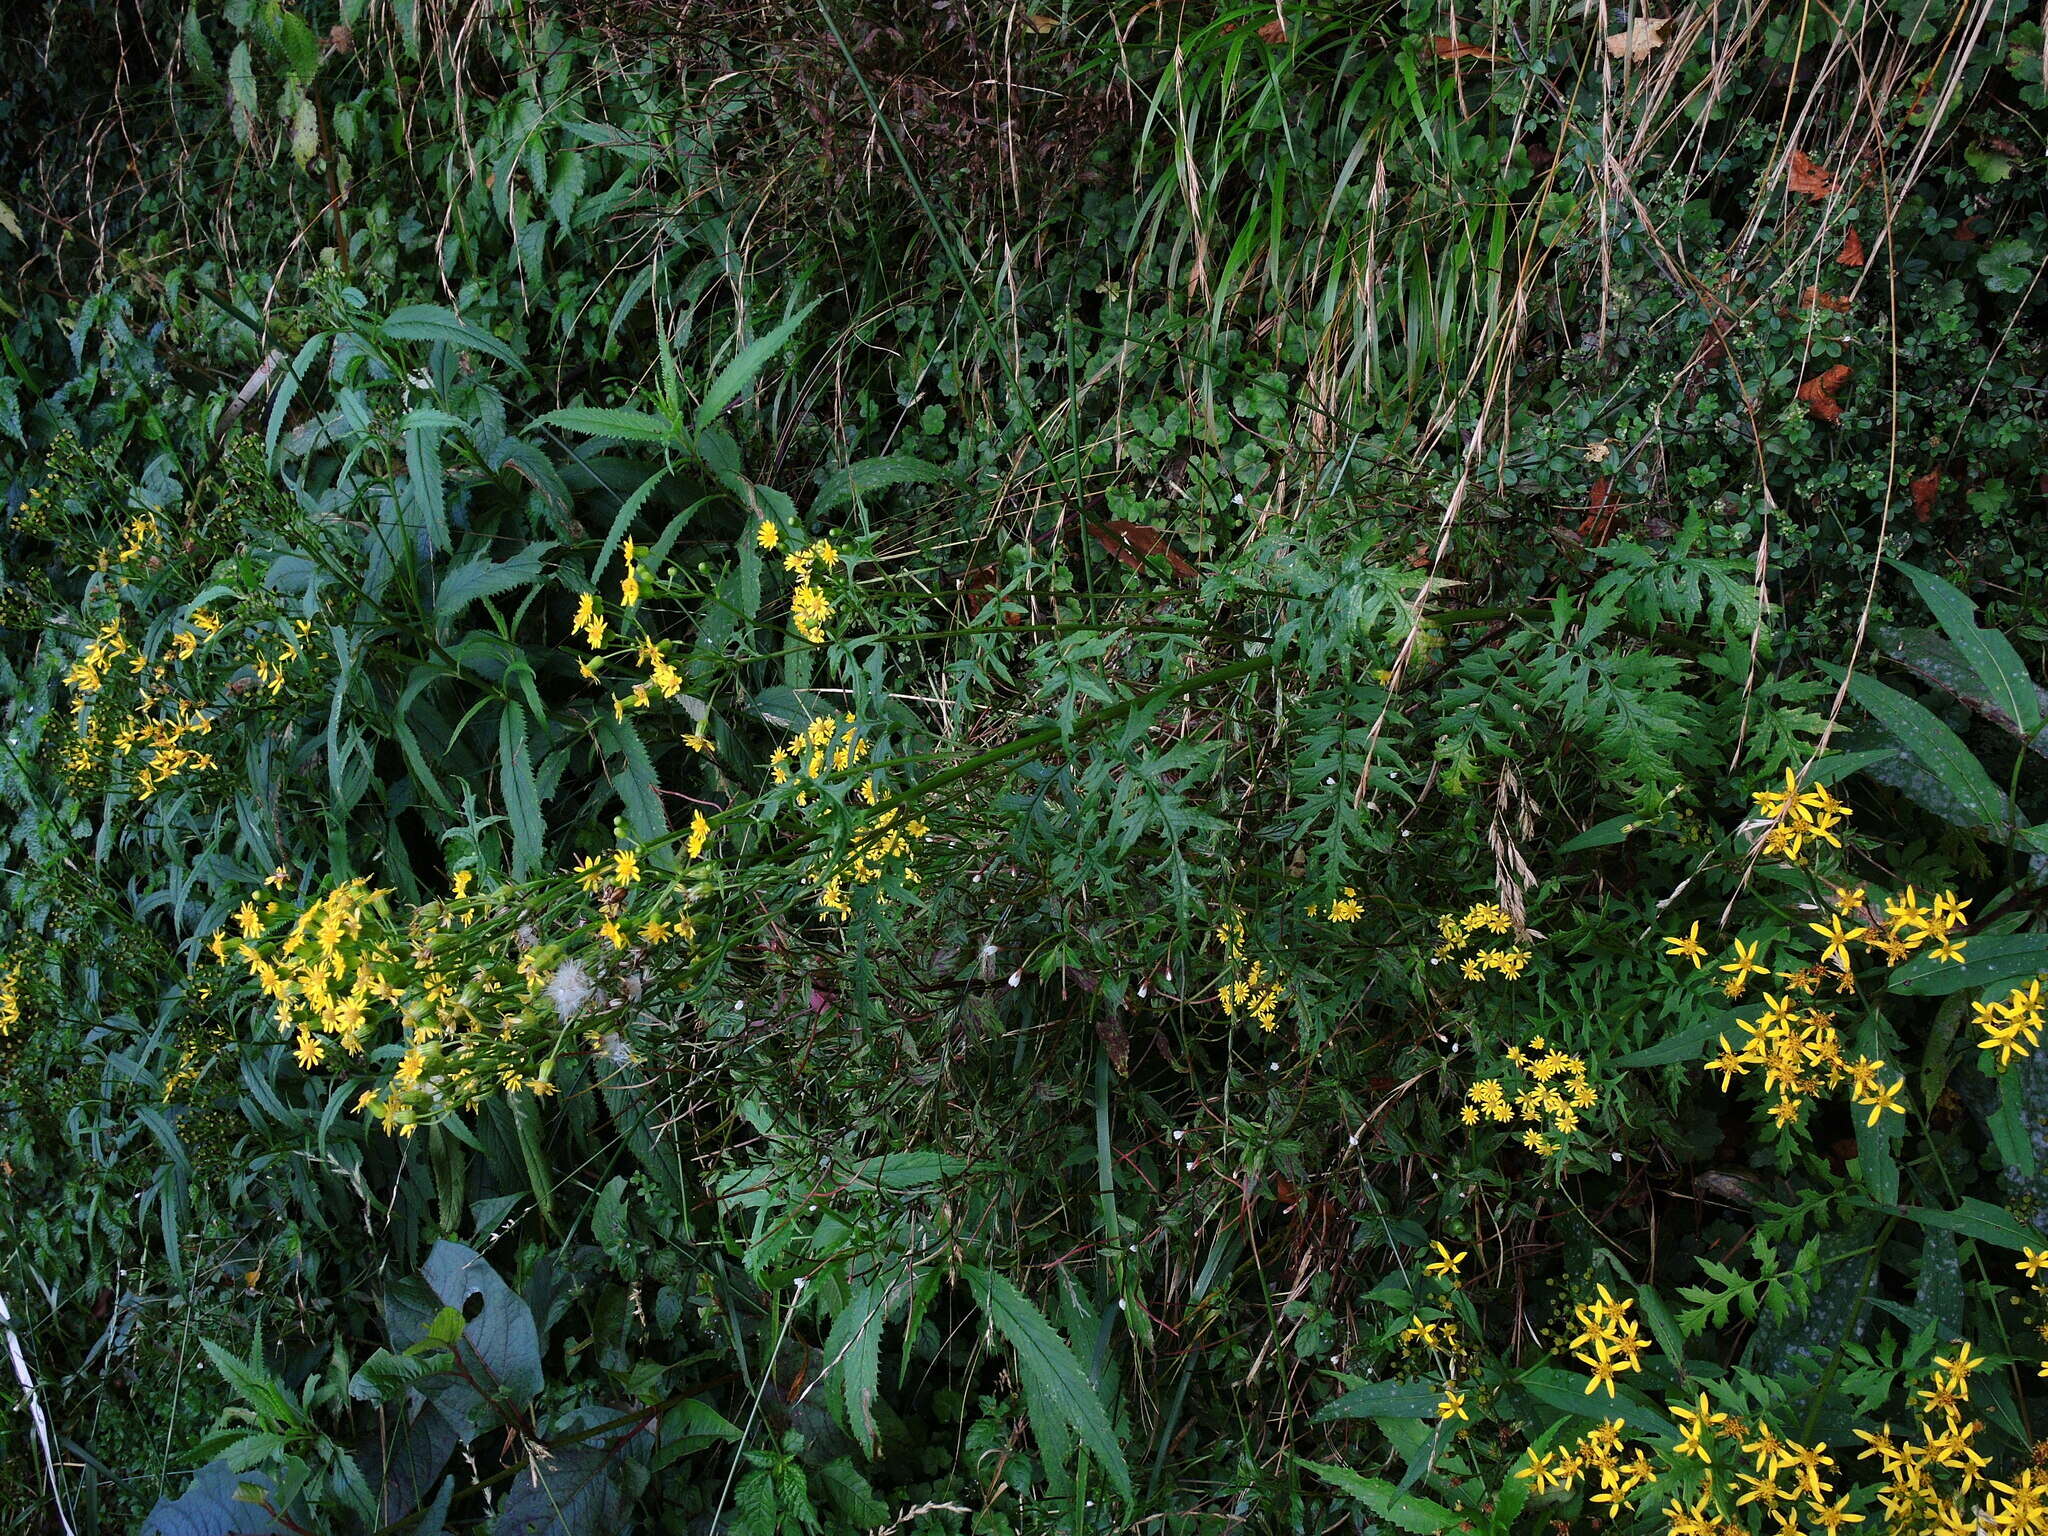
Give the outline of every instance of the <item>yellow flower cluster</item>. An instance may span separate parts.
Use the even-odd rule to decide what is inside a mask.
[[[1885,1084],[1878,1080],[1887,1067],[1885,1061],[1862,1055],[1846,1057],[1833,1012],[1795,1006],[1790,996],[1764,994],[1764,1010],[1755,1020],[1737,1020],[1746,1040],[1738,1051],[1724,1034],[1716,1039],[1720,1054],[1705,1062],[1705,1073],[1719,1073],[1721,1092],[1729,1091],[1735,1078],[1748,1076],[1753,1068],[1761,1070],[1765,1090],[1779,1095],[1771,1110],[1771,1119],[1781,1128],[1795,1123],[1809,1102],[1847,1081],[1853,1103],[1870,1111],[1866,1124],[1875,1128],[1886,1111],[1904,1115],[1902,1075]]]
[[[1785,789],[1757,791],[1752,796],[1760,815],[1770,824],[1761,843],[1763,853],[1784,858],[1789,862],[1799,862],[1810,845],[1825,843],[1838,849],[1842,846],[1835,830],[1853,813],[1853,809],[1835,798],[1826,785],[1815,783],[1802,791],[1794,771],[1785,769]]]
[[[1989,1477],[1990,1459],[1973,1445],[1984,1424],[1968,1415],[1974,1373],[1987,1363],[1967,1341],[1958,1341],[1948,1355],[1937,1357],[1913,1395],[1915,1430],[1895,1436],[1888,1423],[1880,1431],[1855,1430],[1865,1447],[1855,1459],[1876,1462],[1880,1478],[1861,1507],[1881,1516],[1880,1530],[1902,1536],[1988,1536],[1988,1532],[2048,1536],[2048,1475],[2031,1466],[2006,1479]],[[1860,1490],[1837,1490],[1841,1470],[1826,1441],[1803,1445],[1760,1419],[1754,1426],[1715,1408],[1703,1392],[1694,1404],[1669,1406],[1682,1434],[1664,1457],[1672,1469],[1687,1460],[1702,1468],[1692,1499],[1677,1495],[1661,1510],[1671,1536],[1746,1536],[1752,1511],[1768,1520],[1772,1532],[1837,1532],[1871,1517],[1850,1507]]]
[[[586,592],[579,595],[577,606],[572,622],[572,630],[581,636],[588,648],[594,652],[601,650],[608,631],[608,622],[600,611],[594,594]],[[586,676],[591,675],[585,663]]]
[[[921,879],[913,862],[915,843],[928,835],[929,827],[921,817],[905,816],[899,806],[885,807],[856,828],[846,858],[829,872],[813,871],[807,878],[819,885],[818,903],[826,912],[843,921],[853,916],[848,886],[876,886],[893,870],[904,883],[916,884]]]
[[[1573,1359],[1586,1366],[1590,1374],[1585,1390],[1588,1396],[1603,1387],[1610,1398],[1615,1396],[1615,1380],[1619,1374],[1641,1370],[1640,1357],[1649,1349],[1649,1341],[1642,1335],[1640,1324],[1629,1314],[1635,1303],[1632,1298],[1616,1299],[1603,1284],[1599,1286],[1596,1301],[1575,1305],[1574,1319],[1581,1331],[1566,1345],[1573,1353]],[[1580,1351],[1583,1344],[1591,1353]]]
[[[911,885],[920,879],[913,862],[916,843],[929,835],[929,826],[922,818],[891,804],[855,826],[843,856],[807,871],[806,879],[819,888],[818,901],[823,911],[842,921],[852,917],[851,889],[881,884],[892,872]],[[774,785],[798,784],[795,803],[802,808],[816,800],[809,787],[831,776],[847,774],[870,757],[872,743],[861,734],[855,715],[819,716],[770,757],[769,769]],[[863,775],[854,792],[868,806],[878,806],[881,797],[875,775]]]
[[[1532,1495],[1577,1486],[1582,1479],[1598,1487],[1589,1500],[1611,1516],[1619,1512],[1637,1491],[1655,1478],[1657,1469],[1640,1447],[1631,1448],[1626,1441],[1626,1425],[1621,1419],[1607,1420],[1590,1432],[1546,1454],[1530,1448],[1525,1464],[1513,1475],[1529,1482]]]
[[[1219,997],[1228,1019],[1249,1019],[1269,1034],[1277,1029],[1279,1009],[1287,997],[1287,987],[1268,972],[1263,961],[1249,958],[1246,952],[1244,927],[1241,918],[1234,916],[1218,926],[1215,936],[1233,963],[1242,969],[1219,988]]]
[[[104,766],[130,766],[127,787],[145,801],[173,779],[219,767],[213,755],[192,744],[211,736],[229,701],[260,690],[263,697],[277,697],[285,688],[291,664],[307,656],[313,627],[299,619],[267,641],[260,638],[227,660],[231,672],[248,666],[255,678],[228,678],[222,700],[210,703],[192,695],[214,691],[205,673],[192,674],[184,666],[220,633],[223,621],[203,609],[192,614],[191,627],[175,630],[163,655],[153,659],[130,642],[118,618],[104,623],[67,672],[73,728],[62,766],[74,777],[86,777]],[[132,711],[124,717],[116,716],[117,707]]]
[[[1973,1019],[1984,1035],[1978,1049],[1997,1052],[1997,1068],[2002,1074],[2014,1060],[2025,1059],[2039,1046],[2044,1020],[2043,978],[2037,977],[2025,987],[2014,987],[2002,1001],[1978,1001],[1972,1003]]]
[[[1345,924],[1357,921],[1363,915],[1363,907],[1354,887],[1343,887],[1341,895],[1330,903],[1326,909],[1314,902],[1305,908],[1305,914],[1311,918],[1325,916],[1330,923]]]
[[[506,916],[499,896],[470,896],[473,871],[456,872],[454,898],[394,915],[385,892],[359,877],[294,910],[278,900],[258,906],[259,891],[234,914],[235,934],[217,933],[209,945],[217,961],[240,960],[270,1003],[281,1034],[294,1041],[296,1059],[304,1069],[378,1057],[389,1063],[389,1076],[363,1093],[355,1105],[401,1135],[497,1093],[549,1095],[564,1026],[596,995],[590,971],[558,946],[537,944],[529,927],[474,922]],[[637,852],[624,850],[578,868],[579,883],[598,896],[601,920],[592,926],[613,952],[632,945],[642,951],[694,935],[687,915],[664,915],[665,890],[627,922],[627,900],[646,890]]]
[[[784,557],[784,569],[797,577],[797,585],[791,599],[791,623],[801,638],[812,644],[823,643],[827,636],[825,627],[834,610],[834,605],[818,583],[819,577],[840,562],[841,557],[835,546],[827,540],[820,539],[805,547],[792,547]],[[772,551],[782,545],[782,532],[773,521],[764,521],[757,530],[756,541],[762,549]]]
[[[1463,914],[1443,914],[1437,921],[1440,942],[1433,958],[1438,962],[1456,957],[1481,933],[1504,935],[1514,931],[1514,918],[1501,906],[1489,903],[1476,903]],[[1520,979],[1532,958],[1532,952],[1523,945],[1483,948],[1463,957],[1459,971],[1466,980],[1479,981],[1494,973],[1509,981]]]
[[[855,716],[850,713],[840,717],[820,715],[771,756],[769,766],[774,785],[815,783],[831,775],[847,773],[870,756],[872,743],[861,735]],[[870,804],[876,803],[877,793],[871,775],[857,787],[861,798]],[[799,808],[808,804],[812,797],[808,789],[799,789],[795,799]]]
[[[1522,1080],[1513,1094],[1504,1079],[1485,1079],[1472,1084],[1459,1116],[1467,1127],[1486,1122],[1503,1125],[1519,1123],[1526,1127],[1519,1140],[1532,1152],[1548,1156],[1563,1150],[1560,1138],[1574,1133],[1581,1124],[1581,1112],[1598,1105],[1598,1093],[1589,1083],[1584,1059],[1552,1048],[1542,1036],[1535,1036],[1524,1047],[1510,1046],[1505,1055]]]
[[[22,1018],[21,993],[21,976],[19,964],[10,963],[0,974],[0,1037],[10,1036]]]

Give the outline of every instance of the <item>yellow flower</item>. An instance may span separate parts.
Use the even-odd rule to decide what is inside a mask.
[[[1668,958],[1689,958],[1696,970],[1701,967],[1707,952],[1699,940],[1699,921],[1694,921],[1686,935],[1664,939]]]
[[[1887,1110],[1904,1115],[1905,1111],[1901,1099],[1904,1083],[1903,1077],[1877,1089],[1869,1100],[1870,1114],[1866,1123],[1867,1127],[1873,1128],[1878,1125],[1882,1114]]]
[[[1425,1266],[1425,1273],[1441,1278],[1455,1279],[1460,1273],[1461,1265],[1468,1256],[1466,1250],[1452,1254],[1444,1243],[1437,1241],[1432,1244],[1438,1258]],[[2048,1256],[2044,1256],[2044,1261],[2048,1261]]]
[[[1722,964],[1719,969],[1733,974],[1734,979],[1739,983],[1750,975],[1770,975],[1768,968],[1756,962],[1761,941],[1745,945],[1739,938],[1733,943],[1735,958],[1733,962]]]
[[[629,850],[618,850],[614,856],[614,882],[623,887],[637,883],[640,878],[640,864],[636,853]]]
[[[1465,1410],[1466,1394],[1456,1391],[1451,1383],[1447,1381],[1442,1388],[1442,1398],[1438,1405],[1438,1416],[1440,1420],[1458,1420],[1469,1421],[1469,1415]]]
[[[289,879],[288,870],[283,864],[275,868],[270,876],[266,878],[264,884],[274,890],[282,890]]]
[[[1866,926],[1845,927],[1839,914],[1831,914],[1827,923],[1808,923],[1809,929],[1827,940],[1821,956],[1822,964],[1834,960],[1845,972],[1851,968],[1848,943],[1867,934],[1868,930]]]
[[[641,587],[636,573],[629,569],[621,582],[621,602],[624,607],[631,608],[637,606],[641,595]]]
[[[781,540],[781,533],[776,523],[771,520],[763,520],[756,532],[756,542],[759,548],[765,551],[772,551],[779,547]]]
[[[458,899],[466,897],[475,878],[474,870],[463,869],[455,872],[452,878],[453,896]]]
[[[700,809],[693,813],[687,848],[688,858],[695,859],[702,855],[711,837],[712,829],[709,822]]]
[[[2016,1262],[2016,1267],[2030,1279],[2038,1278],[2044,1269],[2048,1269],[2048,1250],[2039,1250],[2028,1247],[2023,1249],[2024,1256],[2022,1260]]]

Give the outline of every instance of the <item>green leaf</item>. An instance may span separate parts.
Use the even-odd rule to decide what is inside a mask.
[[[1945,996],[1969,989],[1997,989],[2023,983],[2048,972],[2048,934],[1995,934],[1967,938],[1962,962],[1944,962],[1931,955],[1918,955],[1890,972],[1888,991],[1907,996]]]
[[[1415,1382],[1378,1381],[1364,1384],[1346,1393],[1317,1411],[1314,1417],[1317,1421],[1337,1419],[1390,1417],[1433,1418],[1442,1395],[1436,1388]]]
[[[1317,1475],[1346,1495],[1359,1501],[1375,1514],[1409,1532],[1432,1533],[1455,1529],[1465,1523],[1465,1517],[1428,1498],[1403,1491],[1385,1479],[1363,1476],[1346,1468],[1297,1458],[1299,1465]]]
[[[385,1293],[386,1324],[394,1347],[404,1351],[426,1339],[443,1308],[452,1308],[467,1318],[454,1352],[464,1371],[489,1394],[487,1398],[466,1380],[443,1377],[427,1394],[461,1431],[465,1441],[504,1422],[500,1405],[518,1408],[537,1396],[543,1385],[539,1334],[530,1308],[475,1251],[453,1241],[436,1242],[418,1278],[395,1282]]]
[[[1006,1277],[971,1265],[959,1272],[986,1314],[1014,1351],[1032,1430],[1049,1452],[1065,1446],[1069,1432],[1081,1442],[1127,1500],[1132,1492],[1129,1470],[1101,1402],[1073,1352],[1038,1311]]]
[[[1624,814],[1597,823],[1558,847],[1555,853],[1566,854],[1614,845],[1624,841],[1629,834],[1646,823],[1646,819],[1636,814]]]
[[[2020,1070],[2009,1069],[1998,1076],[1998,1105],[1988,1118],[1994,1144],[2006,1169],[2017,1179],[2032,1180],[2038,1172],[2038,1159],[2028,1121],[2026,1098],[2026,1073],[2023,1066]]]
[[[461,349],[484,353],[522,371],[525,367],[510,346],[496,336],[465,323],[449,309],[435,305],[408,305],[392,311],[383,324],[382,331],[388,339],[447,344]]]
[[[1532,1369],[1521,1378],[1520,1385],[1547,1405],[1572,1415],[1593,1420],[1618,1419],[1637,1431],[1675,1440],[1678,1431],[1668,1419],[1624,1390],[1610,1398],[1604,1388],[1588,1394],[1586,1387],[1591,1378],[1578,1376],[1558,1368],[1545,1366]]]
[[[655,840],[668,830],[668,823],[661,799],[659,781],[647,749],[631,720],[600,720],[595,733],[607,756],[605,772],[618,796],[634,835],[647,843]]]
[[[2041,1243],[2041,1234],[2026,1227],[2004,1209],[1974,1198],[1964,1197],[1955,1211],[1941,1211],[1930,1208],[1909,1206],[1896,1208],[1894,1212],[1926,1226],[1938,1227],[1994,1245],[2014,1250],[2021,1250]]]
[[[471,603],[535,582],[543,576],[541,557],[554,547],[553,541],[538,541],[530,544],[507,560],[494,562],[487,558],[469,557],[451,563],[435,596],[435,617],[444,624],[456,617]]]
[[[537,424],[587,436],[658,445],[684,446],[676,430],[666,419],[646,412],[616,408],[571,407],[555,410],[540,418]]]
[[[745,390],[759,372],[793,336],[820,301],[814,299],[769,333],[746,346],[720,373],[712,383],[699,407],[694,429],[701,434]]]
[[[836,472],[827,479],[811,503],[810,512],[814,518],[870,492],[899,484],[927,484],[940,482],[946,478],[943,470],[911,455],[888,455],[855,462]]]
[[[251,55],[247,41],[237,43],[231,53],[228,68],[231,126],[236,139],[245,145],[251,143],[258,114],[258,96]]]
[[[1930,572],[1893,559],[1891,564],[1909,579],[1947,637],[1968,662],[1983,685],[1992,705],[2018,727],[2029,739],[2041,728],[2041,709],[2035,685],[2010,641],[2002,633],[1978,627],[1974,604],[1954,586]]]
[[[1614,1065],[1625,1070],[1687,1062],[1698,1059],[1718,1036],[1735,1028],[1738,1015],[1732,1010],[1711,1016],[1661,1040],[1616,1059]]]
[[[556,1448],[534,1459],[506,1488],[490,1536],[607,1536],[618,1529],[624,1513],[624,1498],[618,1481],[618,1453],[599,1447],[581,1445]]]
[[[2007,802],[1979,762],[1954,732],[1921,704],[1877,680],[1859,672],[1849,678],[1848,689],[1854,700],[1895,734],[1911,755],[1961,805],[1965,825],[1982,830],[2002,826],[2007,819]],[[1842,669],[1825,665],[1822,670],[1839,679]]]
[[[856,1287],[846,1306],[837,1315],[823,1348],[824,1370],[843,1404],[849,1429],[869,1455],[877,1453],[880,1431],[875,1409],[879,1391],[879,1346],[893,1303],[891,1286],[868,1283]]]
[[[529,747],[524,707],[516,701],[507,701],[499,719],[499,766],[500,788],[513,838],[511,875],[516,880],[525,880],[538,866],[544,837],[540,797]]]

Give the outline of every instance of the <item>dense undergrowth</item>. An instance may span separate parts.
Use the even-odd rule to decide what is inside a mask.
[[[2020,4],[1475,4],[1014,6],[763,0],[48,1],[8,20],[0,166],[0,482],[6,486],[0,943],[0,1300],[0,1529],[433,1533],[2048,1530],[2048,1055],[2040,1051],[2048,826],[2048,484],[2043,478],[2044,35]]]

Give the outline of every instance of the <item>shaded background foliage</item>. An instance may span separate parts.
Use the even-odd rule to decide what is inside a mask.
[[[2036,805],[2040,772],[1934,640],[1882,550],[1947,575],[2042,673],[2042,33],[2019,5],[1697,6],[1634,58],[1574,5],[974,9],[942,4],[51,4],[7,24],[0,465],[7,479],[7,944],[29,1023],[0,1042],[11,1304],[33,1352],[81,1528],[124,1529],[183,1486],[223,1405],[242,1404],[311,1475],[329,1517],[373,1528],[429,1499],[457,1434],[471,1435],[450,1524],[598,1530],[630,1506],[653,1529],[1107,1530],[1115,1497],[1175,1528],[1327,1528],[1356,1515],[1290,1458],[1401,1466],[1412,1453],[1381,1420],[1317,1412],[1365,1378],[1417,1375],[1374,1295],[1440,1231],[1486,1246],[1485,1316],[1564,1321],[1555,1298],[1618,1262],[1667,1289],[1766,1228],[1791,1260],[1843,1154],[1798,1167],[1655,1060],[1630,1076],[1558,1183],[1454,1127],[1463,1049],[1491,1058],[1530,1018],[1596,1062],[1656,1048],[1704,1016],[1640,942],[1675,887],[1738,888],[1708,831],[1830,735],[1836,687],[1813,663],[1862,656],[1929,700]],[[370,871],[409,905],[437,900],[458,868],[514,882],[755,800],[772,751],[823,704],[853,706],[895,753],[974,769],[936,803],[920,891],[840,932],[818,921],[764,817],[757,884],[635,1041],[642,1071],[399,1143],[344,1113],[354,1083],[300,1070],[241,999],[186,980],[206,938],[276,866],[301,895]],[[105,554],[147,508],[175,529],[124,601],[146,628],[218,592],[260,650],[314,624],[278,695],[240,694],[214,770],[143,802],[69,759],[64,674],[103,617]],[[579,684],[569,615],[628,535],[686,574],[664,634],[687,656],[683,697],[626,722]],[[1892,728],[1850,712],[1831,741],[1865,750],[1902,868],[1977,880],[2036,910],[2026,848],[1978,827]],[[477,1251],[518,1401],[483,1431],[415,1398],[403,1363]],[[762,515],[845,539],[859,556],[835,645],[812,652],[779,630],[749,540]],[[1437,912],[1502,899],[1545,936],[1528,1005],[1450,984],[1427,964]],[[563,430],[550,410],[701,400],[736,354],[813,303],[786,346],[698,430],[645,442]],[[1274,1038],[1221,1014],[1215,924],[1237,910],[1291,995]],[[2014,1199],[1965,1093],[1925,1174]],[[1719,1366],[1798,1381],[1785,1330],[1731,1328],[1708,1342]],[[39,1460],[8,1416],[9,1516],[46,1529]],[[1930,1285],[1917,1235],[1872,1283],[1915,1298]],[[1362,890],[1372,919],[1335,937],[1301,908]],[[846,1382],[862,1316],[888,1319],[880,1374]],[[538,1482],[520,1435],[556,1447]]]

